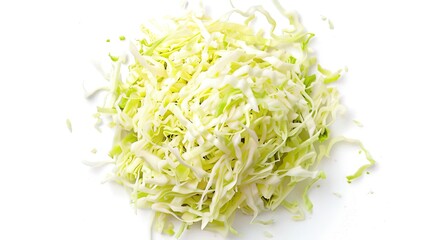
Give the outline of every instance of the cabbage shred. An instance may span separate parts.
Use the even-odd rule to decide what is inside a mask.
[[[331,73],[319,66],[308,45],[314,34],[306,32],[295,14],[285,14],[290,25],[280,33],[273,33],[277,23],[262,7],[253,7],[246,12],[234,11],[217,20],[193,15],[169,19],[167,28],[143,26],[141,39],[131,43],[130,49],[135,61],[128,66],[126,79],[121,79],[121,59],[112,59],[115,68],[112,74],[109,100],[99,109],[99,113],[111,116],[111,124],[115,130],[114,143],[109,155],[115,160],[113,179],[131,190],[132,202],[136,207],[153,209],[162,224],[157,224],[161,231],[173,234],[171,224],[163,224],[167,216],[173,216],[183,223],[178,235],[189,225],[200,222],[202,230],[207,227],[221,231],[234,231],[231,226],[234,215],[238,209],[256,218],[260,212],[277,209],[280,205],[298,212],[302,206],[311,211],[312,205],[306,193],[312,184],[325,175],[316,166],[327,153],[330,125],[334,122],[340,106],[337,88],[328,85],[339,78],[340,72]],[[250,25],[257,12],[261,13],[271,25],[271,31],[256,30]],[[294,193],[301,182],[305,187],[303,196],[298,198]],[[237,14],[245,19],[241,23],[229,20],[230,15]]]

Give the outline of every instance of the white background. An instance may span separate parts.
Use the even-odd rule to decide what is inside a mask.
[[[90,126],[94,122],[90,116],[96,109],[83,98],[82,81],[99,77],[91,61],[101,54],[99,50],[107,38],[116,39],[120,35],[135,31],[144,19],[180,12],[179,1],[158,0],[154,1],[83,1],[28,1],[1,1],[0,9],[0,239],[148,239],[149,213],[136,214],[130,205],[127,194],[114,184],[99,184],[105,173],[90,169],[80,162],[96,144],[98,135]],[[248,225],[249,218],[239,217],[235,226],[242,235],[241,239],[264,239],[264,230],[274,234],[273,239],[309,240],[372,239],[429,239],[427,217],[429,213],[428,178],[429,161],[428,94],[429,42],[428,31],[429,15],[424,1],[411,0],[407,1],[283,0],[285,8],[298,11],[307,29],[317,34],[313,45],[325,67],[336,68],[348,66],[349,71],[339,84],[343,103],[350,109],[338,126],[349,136],[361,139],[378,162],[368,175],[350,185],[343,178],[360,164],[356,148],[342,144],[323,165],[328,177],[309,193],[315,206],[305,221],[297,222],[290,220],[290,214],[282,210],[276,212],[274,226]],[[212,15],[230,10],[228,0],[206,2]],[[218,235],[194,230],[184,234],[183,239],[224,239]],[[274,12],[270,1],[253,1],[235,0],[237,6],[262,4]],[[321,14],[333,21],[335,28],[330,30],[327,22],[321,20]],[[65,122],[68,117],[73,123],[73,134],[68,131]],[[357,118],[365,127],[359,128],[349,122]]]

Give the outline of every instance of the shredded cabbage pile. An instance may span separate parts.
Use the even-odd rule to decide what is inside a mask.
[[[158,230],[174,235],[173,225],[164,221],[171,215],[183,223],[177,234],[179,237],[185,228],[195,223],[200,223],[202,230],[206,227],[220,231],[235,231],[231,226],[234,215],[239,210],[256,218],[261,212],[272,210],[283,206],[299,215],[302,206],[311,212],[312,204],[306,193],[313,184],[325,174],[317,168],[319,161],[326,156],[332,146],[329,142],[329,127],[333,123],[340,108],[338,90],[329,84],[340,78],[341,72],[331,72],[319,66],[308,45],[315,34],[306,32],[295,14],[284,13],[290,26],[275,34],[276,22],[263,7],[253,7],[245,12],[234,10],[219,19],[212,19],[206,16],[198,17],[192,14],[167,20],[168,27],[142,26],[143,37],[130,43],[130,49],[135,61],[129,65],[125,79],[121,78],[122,58],[110,56],[115,66],[111,79],[109,99],[98,110],[100,114],[111,116],[111,126],[115,129],[114,143],[110,153],[115,165],[113,179],[131,190],[132,203],[139,208],[151,208],[156,212]],[[257,13],[261,13],[271,26],[270,31],[257,30],[251,25]],[[298,184],[305,184],[303,195],[292,194]],[[371,162],[348,180],[353,180],[372,164]],[[242,22],[229,20],[232,14],[243,18]]]

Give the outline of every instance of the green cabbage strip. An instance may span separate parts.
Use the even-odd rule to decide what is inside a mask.
[[[114,143],[109,155],[115,160],[113,179],[131,190],[132,201],[136,207],[156,210],[156,229],[170,235],[174,235],[174,228],[166,219],[173,217],[183,222],[175,237],[179,237],[189,225],[200,223],[201,227],[226,232],[236,232],[231,225],[237,209],[256,218],[260,212],[277,209],[280,205],[297,214],[296,219],[303,218],[302,205],[311,212],[312,204],[306,193],[318,179],[326,177],[317,167],[321,159],[328,155],[334,142],[329,140],[329,128],[333,123],[340,108],[338,90],[329,84],[338,80],[340,72],[333,73],[320,67],[309,49],[309,43],[314,34],[306,32],[296,15],[283,12],[290,24],[287,29],[275,35],[276,21],[261,7],[254,7],[245,12],[234,10],[218,20],[191,15],[169,19],[169,28],[152,29],[148,26],[142,26],[143,37],[131,43],[130,51],[136,61],[128,66],[126,79],[121,79],[122,60],[111,56],[114,66],[109,88],[110,94],[104,105],[98,108],[98,118],[102,115],[112,116],[110,125],[115,129]],[[257,31],[250,26],[256,13],[262,14],[271,26],[271,32]],[[365,169],[375,163],[368,154],[369,163],[347,178],[350,182],[360,176]],[[298,184],[305,186],[302,198],[291,197]],[[233,13],[243,17],[243,23],[233,22],[228,19]]]
[[[66,125],[70,133],[72,133],[73,129],[72,128],[72,124],[70,119],[66,119]]]

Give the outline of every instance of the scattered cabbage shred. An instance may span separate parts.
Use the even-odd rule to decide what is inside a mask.
[[[290,26],[279,33],[275,33],[276,22],[262,7],[252,7],[246,12],[235,10],[217,20],[206,17],[198,17],[192,14],[167,20],[168,28],[142,26],[143,37],[131,43],[130,49],[135,61],[128,66],[126,79],[121,79],[121,58],[111,57],[114,65],[108,99],[98,110],[100,114],[111,116],[110,124],[115,130],[114,143],[110,153],[115,162],[113,179],[131,190],[132,202],[137,208],[151,208],[156,212],[157,228],[167,234],[174,234],[173,226],[166,220],[172,216],[183,223],[176,235],[178,237],[189,226],[195,223],[201,224],[201,229],[208,228],[226,232],[236,232],[231,226],[236,210],[258,217],[259,213],[275,209],[282,206],[299,214],[303,206],[311,212],[312,205],[307,195],[310,186],[325,175],[317,167],[320,160],[327,155],[332,146],[329,142],[329,127],[334,122],[340,106],[337,88],[328,85],[341,77],[339,72],[332,73],[320,67],[309,49],[309,43],[314,34],[306,32],[295,14],[284,14]],[[251,25],[256,13],[261,13],[272,27],[270,31],[256,30]],[[243,18],[243,23],[229,20],[233,13]],[[297,184],[303,184],[303,195],[296,197]],[[369,163],[365,168],[374,163],[368,154]],[[358,177],[365,169],[360,169],[360,173],[348,180]]]

